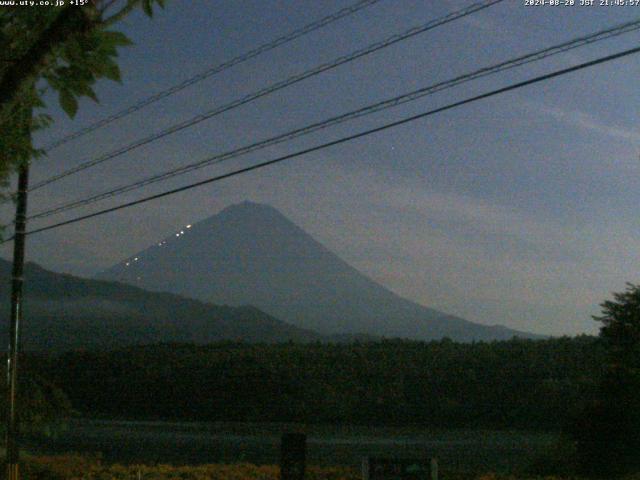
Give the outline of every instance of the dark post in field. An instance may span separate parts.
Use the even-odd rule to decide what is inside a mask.
[[[23,273],[25,246],[25,235],[28,180],[29,168],[26,162],[19,169],[18,187],[16,205],[12,281],[11,312],[10,322],[9,349],[7,361],[7,397],[6,454],[7,480],[19,480],[19,433],[17,395],[17,378],[19,335],[22,312],[23,282]]]
[[[281,460],[280,464],[281,476],[281,480],[303,480],[306,468],[306,435],[301,433],[284,433],[281,439]]]

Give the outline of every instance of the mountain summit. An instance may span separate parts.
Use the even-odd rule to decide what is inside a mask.
[[[226,208],[216,215],[193,225],[186,225],[171,236],[121,262],[100,274],[99,278],[124,282],[149,290],[170,292],[216,304],[252,305],[293,325],[327,334],[366,334],[427,340],[445,337],[460,341],[506,339],[515,335],[524,337],[531,336],[504,327],[481,325],[422,306],[399,296],[373,281],[346,263],[269,205],[244,202]]]

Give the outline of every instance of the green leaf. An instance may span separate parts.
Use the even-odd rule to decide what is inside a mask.
[[[89,85],[85,84],[83,84],[80,90],[80,91],[83,95],[87,96],[93,100],[94,102],[99,103],[97,96],[94,91]]]
[[[59,101],[61,106],[70,118],[74,118],[77,112],[78,108],[78,104],[77,100],[74,95],[67,90],[61,90],[59,96]]]
[[[121,32],[115,31],[103,31],[101,33],[104,44],[111,46],[129,46],[134,44],[126,35]]]
[[[152,2],[153,4],[152,0],[142,0],[142,8],[145,13],[146,14],[150,17],[154,16],[153,15]]]
[[[76,39],[72,39],[66,44],[62,50],[62,53],[65,59],[70,63],[81,62],[83,57],[84,51]]]
[[[90,34],[84,35],[77,37],[77,41],[80,46],[85,52],[89,51],[93,51],[99,48],[101,43],[101,40],[99,36],[96,32],[91,32]]]
[[[105,77],[114,81],[121,82],[121,75],[120,70],[117,64],[111,61],[104,64],[103,74]]]

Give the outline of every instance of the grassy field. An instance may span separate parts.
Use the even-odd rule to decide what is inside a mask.
[[[95,458],[75,455],[66,456],[32,457],[26,459],[23,470],[25,478],[47,480],[130,480],[134,479],[157,480],[279,480],[279,470],[277,466],[271,465],[236,464],[230,465],[211,464],[194,466],[146,465],[132,465],[106,464]],[[508,475],[489,473],[467,473],[448,470],[443,470],[441,477],[444,480],[561,480],[561,477],[545,476]],[[305,480],[360,480],[361,476],[359,469],[349,467],[324,467],[312,466],[307,469]],[[624,480],[640,480],[640,475],[626,477]]]
[[[424,458],[437,457],[443,467],[459,471],[488,472],[515,472],[524,470],[534,460],[554,445],[557,436],[550,434],[508,431],[466,430],[428,430],[420,427],[388,428],[251,423],[187,423],[72,420],[67,431],[55,438],[31,442],[30,448],[43,454],[57,455],[69,452],[79,452],[83,454],[99,454],[106,462],[125,464],[164,464],[183,465],[248,463],[256,465],[271,465],[279,463],[281,434],[290,431],[301,431],[307,434],[308,442],[307,458],[310,465],[359,468],[364,456],[382,456]]]
[[[562,457],[556,435],[514,431],[458,430],[429,430],[419,427],[387,428],[255,423],[186,423],[107,421],[74,419],[60,436],[25,445],[30,452],[23,455],[23,478],[46,480],[206,480],[279,480],[279,445],[282,432],[303,431],[308,435],[307,480],[355,480],[361,478],[361,461],[366,456],[438,458],[442,480],[582,480],[572,476],[534,474],[539,472],[559,470],[537,470],[531,465],[553,466],[553,459]],[[639,474],[623,480],[640,480]]]

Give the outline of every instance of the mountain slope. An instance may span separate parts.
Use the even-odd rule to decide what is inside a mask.
[[[113,282],[91,280],[48,271],[29,262],[25,269],[25,300],[23,328],[23,341],[25,348],[32,350],[61,350],[83,348],[97,348],[104,349],[128,345],[164,342],[191,342],[201,344],[222,340],[241,340],[249,342],[310,341],[321,340],[321,335],[286,324],[253,307],[233,307],[212,305],[173,294],[148,292],[138,288]],[[10,297],[10,263],[0,258],[0,302],[7,307]],[[0,341],[7,341],[8,308],[5,308],[1,318]]]
[[[503,327],[479,325],[417,304],[400,297],[366,277],[327,249],[273,208],[266,205],[246,202],[226,208],[216,215],[182,230],[100,274],[99,278],[115,280],[157,291],[167,291],[209,302],[236,305],[252,304],[272,315],[294,325],[327,334],[353,334],[358,333],[429,340],[446,336],[460,341],[504,339],[517,335],[530,336]]]

